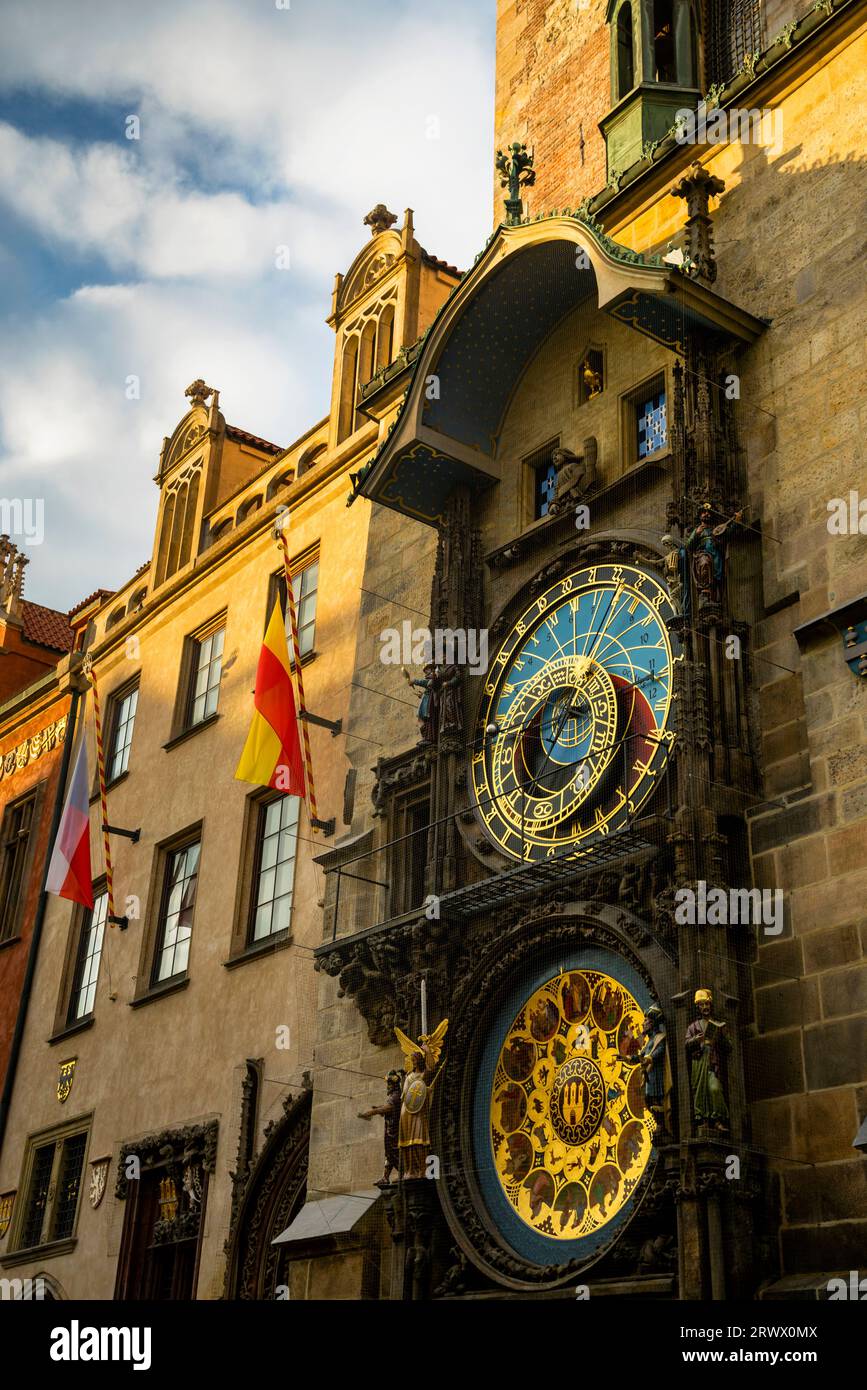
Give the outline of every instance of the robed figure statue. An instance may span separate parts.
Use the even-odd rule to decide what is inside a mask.
[[[691,1062],[691,1078],[694,1116],[696,1121],[723,1131],[728,1129],[729,1113],[722,1081],[722,1056],[729,1047],[726,1024],[711,1019],[713,1000],[710,990],[702,988],[695,991],[694,1000],[700,1016],[688,1026],[685,1041],[687,1055]]]

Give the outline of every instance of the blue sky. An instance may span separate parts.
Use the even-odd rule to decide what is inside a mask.
[[[486,0],[294,0],[284,9],[267,0],[4,0],[0,83],[0,498],[44,498],[45,543],[30,546],[25,596],[65,609],[95,588],[121,585],[150,554],[157,496],[153,480],[161,442],[185,411],[184,388],[199,375],[218,388],[227,420],[285,446],[326,413],[330,390],[333,335],[325,323],[335,271],[344,270],[369,236],[361,218],[379,200],[399,215],[413,207],[417,237],[428,250],[465,268],[491,229],[495,3]],[[276,247],[289,246],[290,269],[275,267]],[[126,380],[140,379],[140,399],[127,400]],[[125,138],[130,115],[140,121],[140,139]]]

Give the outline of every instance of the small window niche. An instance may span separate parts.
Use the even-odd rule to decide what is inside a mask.
[[[553,456],[560,443],[558,436],[524,457],[522,461],[524,467],[525,487],[530,500],[526,510],[529,520],[533,521],[541,519],[547,516],[556,491],[557,470],[554,461]]]
[[[576,370],[576,392],[577,404],[581,406],[601,395],[605,388],[605,373],[604,354],[601,348],[590,346],[578,362]]]

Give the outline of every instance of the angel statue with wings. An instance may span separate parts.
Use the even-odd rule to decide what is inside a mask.
[[[416,1044],[398,1028],[394,1030],[406,1062],[406,1073],[402,1089],[399,1128],[399,1149],[401,1161],[401,1176],[405,1179],[425,1178],[426,1161],[430,1142],[429,1119],[432,1091],[449,1021],[445,1018],[430,1035],[422,1035]]]

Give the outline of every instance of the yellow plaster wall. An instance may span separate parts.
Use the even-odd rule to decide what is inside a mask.
[[[279,567],[279,551],[264,528],[199,579],[195,573],[167,607],[147,606],[134,628],[141,656],[128,657],[123,643],[97,662],[103,704],[112,689],[141,671],[141,686],[128,775],[108,793],[111,822],[143,830],[140,843],[114,838],[115,886],[120,911],[128,894],[140,898],[142,920],[106,933],[92,1027],[53,1047],[49,1045],[71,917],[71,904],[50,898],[0,1176],[0,1191],[18,1187],[26,1135],[93,1110],[88,1160],[117,1152],[122,1143],[144,1134],[214,1116],[221,1122],[217,1166],[209,1189],[198,1296],[220,1295],[233,1168],[237,1150],[241,1079],[246,1058],[265,1058],[259,1129],[279,1115],[286,1088],[297,1092],[313,1057],[315,980],[311,951],[321,938],[322,875],[311,859],[331,842],[312,834],[302,812],[292,924],[293,945],[227,971],[246,799],[255,789],[232,779],[253,711],[252,692],[265,622],[269,573]],[[319,541],[320,567],[315,656],[303,669],[308,707],[329,719],[345,718],[348,706],[367,523],[366,508],[345,509],[348,479],[342,471],[294,511],[290,543],[293,555]],[[132,1009],[144,915],[154,909],[148,893],[157,844],[201,819],[204,826],[187,988]],[[218,720],[168,751],[163,747],[170,735],[183,637],[225,607],[227,622]],[[113,1165],[108,1192],[96,1212],[88,1203],[86,1167],[74,1252],[51,1260],[51,1271],[71,1297],[111,1298],[124,1210],[112,1194],[117,1170]],[[336,816],[340,835],[346,739],[310,728],[320,817]],[[79,1058],[71,1098],[60,1106],[55,1093],[59,1062],[75,1055]],[[102,871],[97,803],[90,808],[93,873]],[[289,1025],[291,1047],[277,1049],[277,1029]],[[39,1260],[14,1272],[24,1278],[40,1269]],[[93,769],[93,723],[88,712],[88,735]]]

